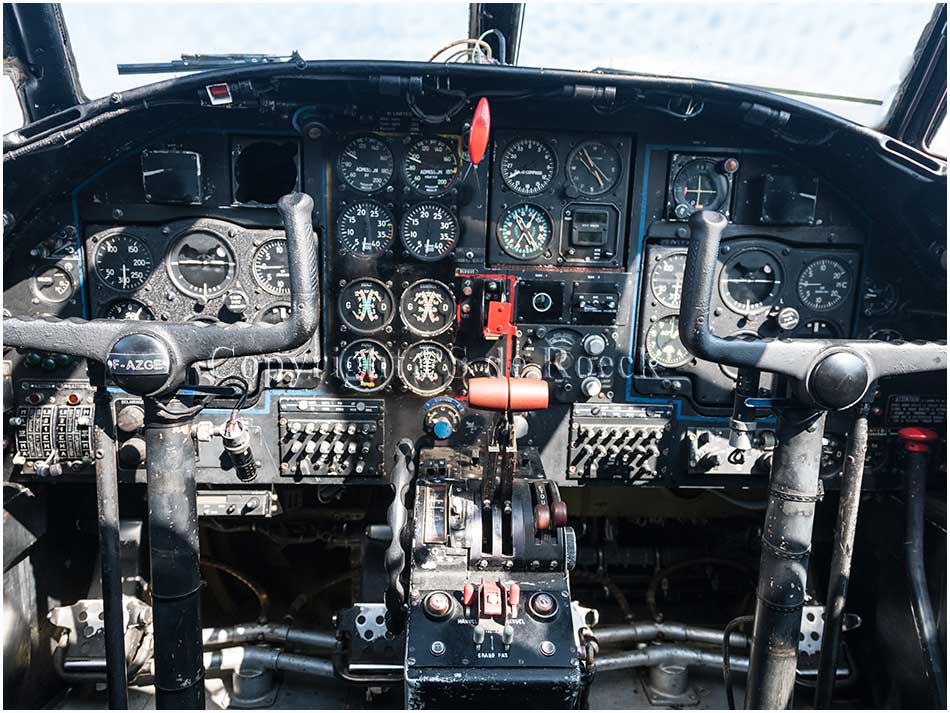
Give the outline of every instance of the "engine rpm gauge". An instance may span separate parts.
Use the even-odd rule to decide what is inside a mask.
[[[651,291],[658,302],[667,307],[675,309],[679,308],[681,300],[686,259],[686,254],[680,253],[666,256],[657,262],[653,269],[650,279]]]
[[[407,388],[414,393],[425,396],[429,396],[442,392],[450,385],[454,375],[454,359],[447,347],[435,342],[427,341],[420,341],[408,347],[400,354],[398,366],[400,378]]]
[[[552,237],[552,222],[547,213],[540,207],[530,204],[519,204],[508,209],[499,219],[497,227],[497,235],[500,247],[510,256],[519,260],[529,260],[537,258],[544,253]]]
[[[363,200],[351,204],[344,209],[337,221],[337,238],[342,249],[357,257],[366,258],[379,256],[390,247],[394,236],[394,222],[392,214],[380,203],[370,200]]]
[[[419,260],[428,261],[440,260],[452,252],[459,237],[459,225],[454,215],[446,207],[434,202],[425,202],[414,205],[406,212],[400,224],[400,237],[407,251]]]
[[[154,320],[154,315],[148,307],[139,301],[130,299],[120,299],[110,303],[103,308],[100,313],[100,317],[107,319],[122,320],[144,320],[149,321]]]
[[[352,281],[344,287],[339,296],[338,305],[341,318],[348,327],[359,334],[367,334],[379,331],[392,321],[394,314],[394,298],[386,285],[377,279],[364,278]]]
[[[436,280],[424,279],[411,284],[404,292],[400,301],[400,316],[410,331],[421,336],[435,336],[448,330],[454,322],[456,314],[456,303],[454,295],[448,286]]]
[[[360,392],[373,392],[384,388],[393,376],[393,358],[388,349],[381,343],[371,339],[360,339],[348,344],[339,357],[339,376],[345,386],[352,390]]]
[[[850,292],[852,283],[849,269],[840,261],[830,258],[820,258],[805,266],[798,279],[797,286],[797,293],[803,304],[810,309],[819,312],[831,310],[842,305]]]
[[[720,275],[719,284],[720,295],[728,307],[740,315],[751,315],[767,310],[777,298],[782,282],[781,268],[777,260],[771,253],[758,249],[749,249],[734,255],[725,264]]]
[[[438,195],[450,189],[458,178],[459,170],[459,162],[456,150],[445,140],[435,138],[419,139],[410,146],[406,153],[404,165],[404,173],[406,181],[415,190],[428,195]]]
[[[224,293],[233,281],[236,271],[236,260],[231,247],[225,239],[211,231],[201,230],[186,234],[177,240],[168,253],[167,269],[172,282],[184,293],[190,296],[207,299]]]
[[[153,262],[150,250],[142,240],[126,233],[118,233],[109,236],[100,241],[94,250],[94,266],[99,279],[115,290],[126,292],[134,291],[142,287],[152,272]]]
[[[603,194],[611,190],[618,180],[621,170],[621,158],[616,149],[598,140],[584,141],[572,151],[567,161],[567,174],[571,183],[580,194],[588,196],[595,196]]]
[[[535,138],[523,138],[514,141],[506,147],[501,156],[500,172],[505,185],[517,194],[528,196],[538,195],[548,188],[556,174],[557,160],[555,154],[547,144]]]
[[[394,159],[391,150],[381,139],[371,136],[353,138],[343,149],[340,155],[338,165],[340,176],[347,185],[357,191],[368,193],[379,191],[389,183],[394,171]]]
[[[262,289],[271,294],[281,296],[290,295],[290,276],[289,272],[286,240],[282,238],[276,238],[267,241],[260,245],[255,252],[252,259],[252,273],[255,281]]]
[[[652,361],[665,368],[676,368],[689,362],[693,358],[680,339],[679,332],[679,320],[678,315],[668,315],[654,322],[647,331],[646,340],[646,347],[648,355]]]

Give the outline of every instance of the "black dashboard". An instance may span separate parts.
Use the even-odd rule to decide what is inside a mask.
[[[736,372],[692,357],[679,339],[678,317],[690,215],[701,208],[720,211],[728,219],[716,281],[711,329],[720,336],[940,339],[946,334],[941,268],[946,233],[911,238],[877,215],[886,209],[841,166],[823,160],[818,142],[790,143],[768,132],[718,120],[714,108],[700,117],[556,99],[493,100],[491,141],[481,162],[471,162],[467,112],[435,125],[387,94],[351,89],[311,101],[299,87],[258,100],[254,110],[202,108],[118,131],[100,167],[70,176],[5,237],[4,314],[173,321],[280,322],[289,313],[288,269],[276,198],[297,189],[313,195],[321,249],[322,323],[312,341],[288,353],[229,359],[227,344],[195,369],[196,384],[242,383],[248,392],[240,414],[249,423],[257,461],[255,484],[382,484],[394,444],[406,437],[423,447],[422,472],[477,474],[491,416],[466,402],[470,377],[507,375],[541,379],[550,385],[551,407],[521,416],[522,457],[562,485],[698,486],[735,487],[762,484],[769,471],[775,436],[762,421],[751,450],[737,460],[727,440]],[[98,366],[53,353],[5,352],[9,467],[21,478],[88,480],[97,454],[89,432],[97,409],[108,409],[122,480],[142,482],[145,478],[141,403],[112,385],[108,403],[93,402],[94,385],[105,379]],[[893,433],[907,423],[945,428],[944,390],[937,375],[882,382],[872,410],[868,487],[890,488]],[[198,481],[209,486],[243,485],[211,436],[236,404],[194,396],[205,407],[197,417]],[[849,419],[830,415],[821,470],[830,488],[841,469]],[[763,399],[778,394],[782,385],[767,376],[760,385]]]

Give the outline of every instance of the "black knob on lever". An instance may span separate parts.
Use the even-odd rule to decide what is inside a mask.
[[[886,342],[871,340],[806,339],[752,339],[745,337],[717,337],[710,332],[709,323],[721,237],[728,221],[722,214],[711,211],[698,211],[688,220],[691,239],[687,255],[679,320],[681,341],[693,355],[715,363],[776,373],[792,378],[802,402],[813,403],[826,410],[845,410],[860,401],[873,382],[884,376],[942,370],[947,368],[947,342]]]

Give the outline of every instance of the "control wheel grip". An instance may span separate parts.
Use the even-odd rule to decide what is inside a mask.
[[[507,377],[477,377],[469,380],[469,405],[475,408],[497,411],[526,411],[547,409],[549,402],[549,387],[546,381],[538,379]]]

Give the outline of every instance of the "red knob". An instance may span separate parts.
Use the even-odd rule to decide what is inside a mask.
[[[928,428],[918,427],[907,427],[898,431],[898,436],[904,444],[905,449],[912,452],[928,452],[930,448],[929,444],[937,440],[939,436],[936,431]]]
[[[511,607],[517,607],[520,602],[520,586],[516,583],[510,583],[508,586],[508,602]]]
[[[568,521],[567,514],[567,507],[565,501],[557,501],[552,504],[551,508],[553,523],[555,528],[565,527]]]
[[[469,157],[472,165],[478,165],[484,157],[488,144],[490,132],[490,110],[487,98],[482,97],[477,104],[472,120],[469,135]]]
[[[469,606],[474,599],[475,591],[474,585],[470,583],[466,583],[463,587],[462,599],[465,606]]]
[[[539,504],[535,506],[534,514],[536,530],[543,531],[549,529],[551,524],[551,514],[550,509],[547,505]]]

